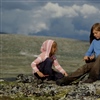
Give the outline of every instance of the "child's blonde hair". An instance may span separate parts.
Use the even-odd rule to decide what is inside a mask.
[[[56,48],[57,50],[57,42],[54,41],[51,48],[51,52],[50,52],[49,56],[52,56],[52,48]]]

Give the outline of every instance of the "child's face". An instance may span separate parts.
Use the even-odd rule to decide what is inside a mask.
[[[100,39],[100,31],[93,30],[93,34],[96,39]]]
[[[51,50],[50,54],[51,52],[51,55],[55,54],[55,53],[57,50],[57,44],[54,42],[52,46]]]

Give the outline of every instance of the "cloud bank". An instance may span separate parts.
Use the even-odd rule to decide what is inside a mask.
[[[68,2],[63,2],[65,3],[61,5],[62,2],[5,2],[2,2],[2,23],[2,29],[1,31],[12,33],[21,34],[45,34],[51,36],[59,34],[59,36],[64,37],[66,36],[74,38],[75,36],[80,38],[82,36],[88,36],[91,26],[96,22],[100,22],[100,10],[99,6],[95,6],[97,5],[93,3],[87,3],[85,2],[81,4],[79,4],[71,2],[70,6],[69,4],[68,6]]]

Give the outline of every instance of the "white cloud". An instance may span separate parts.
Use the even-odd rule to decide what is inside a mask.
[[[33,14],[33,18],[35,18],[35,27],[34,31],[37,32],[41,31],[42,30],[49,30],[49,25],[50,27],[49,23],[50,25],[50,19],[51,21],[53,17],[53,19],[64,17],[69,18],[79,17],[80,15],[84,18],[89,17],[97,13],[99,13],[99,9],[98,9],[91,5],[85,4],[81,6],[77,5],[69,6],[61,6],[57,3],[53,3],[49,2],[44,6],[39,9],[40,10],[35,11],[34,16]]]
[[[54,18],[66,16],[67,17],[73,17],[77,16],[77,14],[71,7],[65,6],[63,7],[58,5],[58,3],[52,3],[50,2],[48,3],[44,6],[42,10],[44,10],[41,12],[45,11],[43,12],[46,13],[50,15],[50,17]]]
[[[72,8],[77,12],[83,16],[85,18],[87,18],[95,14],[99,14],[98,13],[100,14],[100,13],[99,9],[95,7],[92,5],[85,4],[81,6],[75,5],[74,4]]]
[[[88,15],[95,14],[99,12],[99,9],[98,9],[91,5],[84,4],[81,9],[82,10],[80,10],[83,15]]]
[[[39,31],[46,29],[44,30],[48,30],[48,28],[46,24],[47,23],[43,23],[41,22],[39,23],[35,26],[34,32],[35,31],[37,34],[37,32],[41,32]],[[35,30],[35,29],[36,29],[37,30]]]
[[[72,22],[75,17],[85,18],[89,18],[90,21],[92,15],[93,16],[99,14],[100,16],[100,12],[99,9],[92,5],[87,4],[79,5],[74,4],[69,6],[62,6],[58,4],[60,3],[58,3],[49,2],[47,3],[43,6],[41,6],[35,9],[35,6],[34,9],[26,10],[21,9],[23,10],[21,10],[17,8],[18,9],[4,11],[3,14],[3,30],[7,32],[11,32],[14,33],[14,32],[23,34],[34,33],[40,32],[44,30],[50,30],[48,29],[53,30],[51,29],[50,28],[51,24],[51,20],[53,20],[57,18],[64,18],[64,20],[71,20],[69,21],[65,21],[67,22],[63,24],[63,25],[67,26],[65,30],[62,31],[66,31],[67,27],[68,27],[68,29],[72,31],[68,32],[68,33],[72,34],[70,32],[74,33],[75,31],[74,26]],[[84,33],[87,34],[87,31],[83,30],[80,29],[77,33],[84,34]],[[60,29],[62,27],[60,23],[59,26]],[[63,23],[63,21],[60,22]],[[56,28],[55,29],[56,31]]]

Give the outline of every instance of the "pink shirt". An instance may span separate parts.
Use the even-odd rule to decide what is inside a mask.
[[[51,50],[52,45],[54,41],[52,40],[48,40],[44,41],[41,47],[41,51],[40,49],[41,53],[31,64],[32,70],[33,68],[33,73],[36,73],[38,70],[39,72],[39,70],[36,65],[37,65],[42,62],[47,58],[49,57],[49,54]],[[57,60],[56,58],[53,63],[53,65],[57,70],[63,74],[65,73],[65,71],[60,65]]]

